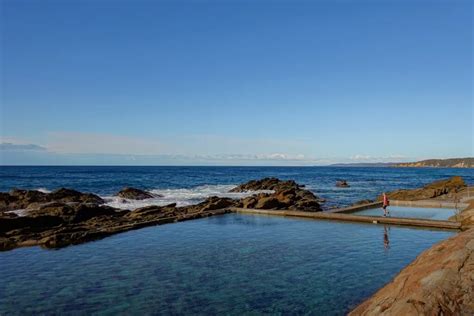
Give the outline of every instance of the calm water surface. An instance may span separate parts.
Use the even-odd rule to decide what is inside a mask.
[[[358,224],[249,215],[230,214],[209,218],[148,228],[117,235],[98,241],[53,251],[36,248],[26,248],[0,253],[0,314],[99,314],[110,315],[118,313],[177,314],[229,314],[233,315],[256,314],[342,315],[385,284],[421,252],[437,242],[451,236],[453,232],[435,231],[367,224]]]
[[[390,214],[389,215],[393,217],[419,218],[425,219],[438,220],[446,220],[450,217],[456,214],[456,210],[447,208],[431,208],[411,207],[393,206],[389,206],[388,209]],[[383,208],[374,208],[360,211],[353,213],[353,215],[383,216]]]

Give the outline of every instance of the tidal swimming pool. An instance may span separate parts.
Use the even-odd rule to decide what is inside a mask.
[[[417,218],[425,219],[438,220],[446,220],[450,217],[456,214],[455,209],[443,208],[436,208],[414,207],[389,206],[388,208],[391,217]],[[375,208],[359,211],[352,214],[354,215],[383,216],[383,208]]]
[[[45,250],[38,248],[26,248],[0,253],[0,314],[114,314],[118,313],[139,314],[263,314],[343,315],[388,282],[420,253],[435,243],[452,235],[450,231],[436,231],[368,224],[359,224],[254,215],[229,214],[208,218],[142,229],[117,235],[98,241],[56,250]]]

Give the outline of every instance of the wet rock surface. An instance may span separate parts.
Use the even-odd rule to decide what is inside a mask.
[[[304,189],[304,186],[298,184],[292,180],[280,180],[276,178],[266,178],[259,180],[253,180],[233,188],[230,192],[269,191],[275,191],[272,193],[261,193],[242,199],[239,204],[239,207],[246,208],[282,210],[295,210],[313,212],[317,212],[322,211],[320,204],[322,200],[308,190]]]
[[[431,199],[435,198],[440,199],[444,198],[449,199],[462,189],[466,187],[464,180],[460,176],[455,176],[446,180],[442,180],[433,182],[421,188],[409,190],[399,190],[386,193],[389,199],[398,200],[411,201],[420,200]],[[382,200],[382,196],[378,196],[378,200]]]
[[[117,193],[116,196],[126,199],[138,200],[142,200],[156,197],[160,197],[159,195],[155,195],[149,192],[139,189],[130,187],[126,187]]]
[[[8,193],[4,192],[0,192],[0,213],[2,212],[28,208],[28,207],[34,203],[37,205],[52,202],[60,202],[67,203],[71,202],[82,203],[91,203],[102,204],[106,202],[103,199],[96,195],[91,193],[84,193],[70,189],[62,188],[50,193],[45,193],[34,190],[26,190],[14,189]]]
[[[163,206],[150,206],[136,209],[132,211],[116,209],[108,206],[89,203],[66,203],[56,202],[37,205],[29,211],[28,216],[12,216],[8,214],[0,214],[0,250],[7,250],[19,247],[37,245],[47,248],[58,248],[102,238],[113,234],[143,227],[204,217],[229,212],[224,208],[237,205],[238,201],[215,197],[211,197],[200,203],[192,206],[178,207],[174,204]]]
[[[349,315],[474,315],[474,229],[470,229],[446,240],[425,251],[413,262],[405,268],[388,284],[366,301],[353,310]]]

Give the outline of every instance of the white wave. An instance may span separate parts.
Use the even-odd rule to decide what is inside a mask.
[[[185,206],[199,203],[211,196],[227,197],[235,199],[239,199],[248,196],[259,193],[272,193],[273,191],[268,190],[233,193],[229,192],[236,185],[204,185],[192,188],[172,189],[158,189],[150,190],[150,192],[160,196],[154,198],[142,200],[133,200],[125,199],[115,196],[109,196],[101,197],[106,201],[106,205],[117,208],[131,210],[141,207],[153,205],[163,206],[168,204],[175,203],[179,206]]]
[[[43,193],[51,193],[52,191],[45,188],[38,188],[35,190]]]
[[[28,210],[24,209],[16,209],[18,210],[7,211],[4,213],[12,213],[17,215],[18,216],[22,217],[27,215],[28,214]]]

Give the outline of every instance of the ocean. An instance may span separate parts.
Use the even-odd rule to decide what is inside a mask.
[[[154,204],[159,205],[174,203],[185,205],[197,203],[212,195],[240,198],[243,194],[227,193],[230,189],[237,185],[253,179],[272,177],[295,180],[320,197],[327,199],[322,208],[327,208],[346,206],[363,199],[373,199],[381,192],[404,188],[416,188],[436,180],[447,178],[456,175],[462,176],[468,184],[474,185],[474,169],[426,168],[354,167],[220,167],[174,166],[1,166],[0,171],[0,191],[8,191],[13,188],[36,189],[47,192],[64,187],[97,194],[105,198],[109,205],[122,208],[132,208]],[[125,186],[141,188],[162,195],[162,198],[126,203],[113,195]],[[352,186],[349,188],[336,188],[335,182],[344,178]]]

